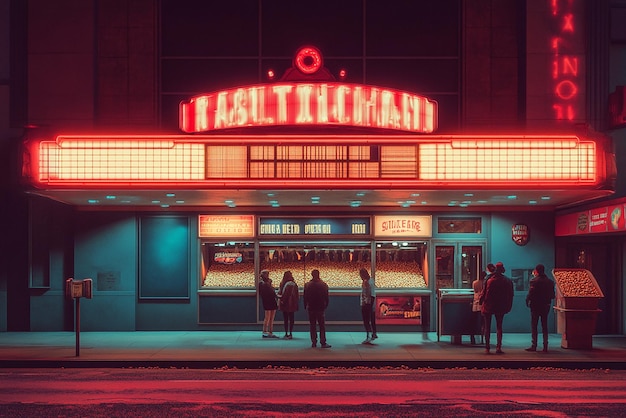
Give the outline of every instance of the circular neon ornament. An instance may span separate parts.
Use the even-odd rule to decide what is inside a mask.
[[[311,47],[302,47],[296,54],[294,61],[296,68],[300,71],[305,74],[312,74],[318,71],[322,67],[323,61],[322,56],[320,52],[317,48]]]

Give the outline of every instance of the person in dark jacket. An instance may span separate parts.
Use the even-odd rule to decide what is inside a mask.
[[[279,290],[279,307],[283,314],[285,334],[285,339],[293,339],[292,333],[293,331],[295,313],[298,309],[299,299],[299,289],[291,271],[287,270],[284,274]]]
[[[513,283],[509,278],[504,275],[505,268],[502,262],[498,262],[493,276],[487,280],[484,291],[482,310],[485,320],[485,352],[490,354],[490,341],[491,321],[492,315],[495,315],[496,321],[497,342],[496,349],[496,354],[503,354],[502,347],[502,332],[503,318],[505,314],[511,311],[514,293]]]
[[[272,285],[272,280],[270,279],[268,270],[262,270],[260,274],[260,279],[258,287],[259,291],[259,295],[261,299],[264,311],[264,315],[263,332],[262,337],[265,338],[279,338],[273,334],[273,327],[276,311],[278,307],[277,300],[277,296],[274,288]]]
[[[538,321],[541,320],[541,324],[543,337],[543,352],[548,352],[548,332],[547,321],[552,302],[555,297],[555,285],[553,281],[545,275],[545,268],[543,264],[537,264],[533,272],[534,277],[530,280],[528,293],[526,299],[526,305],[531,309],[531,323],[532,339],[531,346],[525,350],[533,352],[537,350],[538,334]]]
[[[317,325],[319,325],[319,335],[322,348],[329,348],[332,346],[326,343],[325,320],[325,311],[329,302],[329,289],[327,284],[321,279],[319,270],[315,269],[311,271],[312,279],[305,284],[304,289],[304,307],[308,312],[310,327],[310,334],[312,343],[312,347],[316,347],[317,343]]]

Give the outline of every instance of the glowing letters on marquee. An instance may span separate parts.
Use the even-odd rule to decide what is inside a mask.
[[[247,86],[194,97],[180,104],[180,127],[183,132],[194,133],[240,127],[290,125],[339,125],[400,130],[421,133],[432,133],[437,127],[437,103],[425,97],[401,91],[365,85],[349,84],[332,82],[316,83],[284,83]]]

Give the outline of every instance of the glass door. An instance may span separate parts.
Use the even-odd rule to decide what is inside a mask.
[[[435,244],[435,290],[442,289],[472,289],[472,282],[479,277],[480,273],[484,268],[483,263],[484,244],[480,243],[460,243],[447,243]]]
[[[456,251],[456,245],[435,245],[435,284],[436,290],[442,289],[454,288],[454,282],[455,272],[454,263]]]

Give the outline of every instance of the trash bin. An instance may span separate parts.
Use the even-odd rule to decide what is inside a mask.
[[[441,335],[450,335],[452,344],[461,344],[462,340],[462,335],[476,335],[476,325],[474,322],[474,316],[472,311],[473,293],[473,289],[438,289],[438,325],[437,329],[438,333],[438,342]]]
[[[594,276],[588,269],[553,269],[552,273],[556,284],[556,301],[554,309],[557,317],[557,332],[562,335],[561,348],[586,349],[592,349],[592,338],[595,331],[597,315],[602,310],[598,309],[599,300],[604,296]]]

